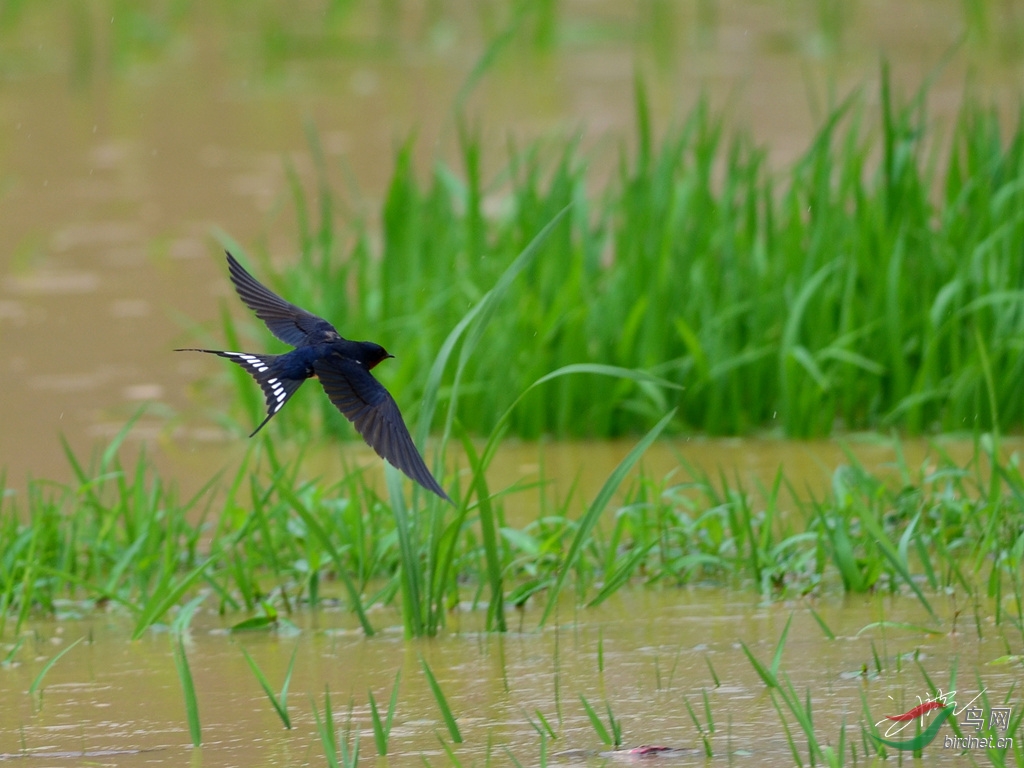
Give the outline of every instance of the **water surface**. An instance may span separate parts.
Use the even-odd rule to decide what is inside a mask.
[[[406,641],[386,610],[377,611],[374,622],[392,626],[371,639],[364,637],[349,614],[331,609],[291,617],[300,627],[296,635],[230,634],[212,611],[195,617],[186,648],[198,695],[204,745],[191,748],[169,634],[156,631],[130,643],[128,622],[114,614],[37,624],[24,634],[14,664],[0,668],[0,708],[5,714],[0,753],[91,753],[90,765],[323,765],[323,750],[316,733],[313,706],[323,709],[325,688],[329,689],[339,733],[358,734],[366,762],[375,754],[367,691],[385,706],[399,672],[399,693],[388,759],[389,765],[449,765],[439,740],[452,743],[425,679],[420,658],[432,668],[456,717],[464,743],[452,747],[464,764],[509,764],[506,748],[524,765],[539,765],[542,741],[531,723],[542,713],[559,737],[547,745],[548,753],[605,750],[583,710],[581,694],[605,717],[607,706],[621,723],[625,746],[660,744],[700,750],[683,764],[704,764],[703,745],[685,705],[688,700],[706,728],[705,693],[714,721],[711,764],[793,765],[793,758],[769,692],[742,651],[741,642],[765,665],[770,665],[784,627],[793,618],[779,666],[802,697],[809,691],[818,739],[836,745],[844,723],[859,753],[865,702],[873,719],[907,711],[929,694],[921,670],[963,705],[985,687],[991,700],[1001,702],[1019,680],[1019,669],[989,663],[1005,653],[1008,636],[989,626],[980,637],[968,620],[948,631],[955,602],[935,601],[947,629],[935,635],[907,629],[864,628],[886,618],[928,624],[924,610],[912,598],[863,596],[764,605],[752,595],[697,586],[684,589],[623,590],[597,609],[574,610],[568,603],[547,627],[537,629],[538,611],[526,609],[506,636],[479,632],[480,616],[452,614],[449,632],[434,640]],[[243,658],[245,648],[277,689],[296,647],[298,656],[288,698],[294,729],[285,731]],[[88,638],[49,670],[41,696],[30,697],[26,691],[47,660],[79,636]],[[962,764],[962,757],[933,743],[926,753],[929,764]],[[812,606],[837,637],[829,640],[808,611]],[[40,758],[31,765],[69,765],[68,759]],[[799,747],[807,749],[796,722],[788,720]],[[573,764],[567,756],[550,764]]]

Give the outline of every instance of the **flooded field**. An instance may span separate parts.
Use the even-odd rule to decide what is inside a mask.
[[[773,172],[793,166],[832,109],[860,88],[869,120],[883,110],[878,82],[884,60],[894,89],[908,99],[930,77],[924,119],[939,141],[950,135],[965,97],[994,106],[1007,124],[1019,110],[1024,6],[946,1],[881,2],[563,2],[524,4],[520,17],[490,3],[439,2],[252,4],[247,13],[221,2],[142,9],[99,0],[77,4],[30,4],[0,16],[0,438],[0,473],[18,510],[0,530],[13,554],[0,562],[0,731],[0,765],[334,765],[332,751],[358,748],[362,765],[600,765],[628,760],[613,747],[669,746],[672,765],[875,764],[868,726],[954,691],[958,710],[924,754],[929,765],[964,765],[965,750],[941,746],[946,736],[976,733],[964,710],[1011,711],[1008,733],[1021,738],[1021,532],[1007,510],[1019,501],[1019,436],[1001,439],[996,470],[979,454],[981,417],[1020,400],[996,397],[982,331],[976,332],[989,387],[953,433],[924,439],[844,432],[828,439],[783,439],[783,421],[752,421],[736,439],[675,433],[654,443],[613,496],[626,507],[595,521],[595,538],[571,549],[596,497],[644,432],[610,440],[504,440],[486,474],[509,558],[499,575],[480,553],[487,505],[470,493],[474,460],[454,437],[448,445],[449,480],[465,492],[469,539],[451,572],[438,575],[443,630],[433,639],[411,639],[391,528],[341,542],[316,528],[364,503],[380,514],[388,493],[380,460],[366,448],[279,429],[257,450],[243,436],[247,426],[212,360],[173,354],[174,347],[222,344],[241,308],[224,275],[222,245],[269,253],[281,273],[297,264],[303,217],[292,204],[298,188],[314,203],[322,169],[329,166],[345,244],[361,226],[375,244],[401,146],[414,136],[413,164],[422,175],[440,161],[461,169],[463,129],[479,129],[484,176],[503,168],[509,144],[579,142],[598,188],[636,142],[636,83],[643,81],[655,132],[680,123],[703,98],[756,141]],[[143,406],[122,453],[149,461],[136,476],[107,465],[93,478],[80,477],[66,455],[97,456]],[[823,357],[793,355],[823,389],[838,388],[829,361],[875,372],[873,362],[842,348]],[[183,511],[143,477],[150,469],[187,499],[222,471],[208,502]],[[506,578],[508,633],[488,632],[488,579]],[[388,316],[373,336],[401,360],[420,341]],[[429,372],[381,368],[381,378],[411,418],[419,405],[392,381],[424,380]],[[356,578],[374,634],[358,621],[337,564],[366,567]],[[192,748],[184,680],[194,680],[202,747]],[[971,761],[1021,765],[1024,745],[1007,753],[967,749]],[[242,651],[248,652],[292,719],[287,730]],[[383,716],[397,687],[385,758],[369,692]],[[62,598],[19,604],[70,574]],[[694,530],[681,545],[667,529],[651,510]],[[30,505],[47,496],[32,530],[16,527]],[[542,597],[556,581],[566,586],[549,617]],[[259,631],[230,631],[239,621],[278,616]],[[57,532],[84,509],[64,551]],[[652,415],[656,396],[624,406]],[[929,382],[905,410],[937,396]],[[1012,285],[990,303],[1012,303],[1021,286]],[[622,587],[583,607],[619,575]],[[264,465],[274,445],[286,470]],[[567,550],[578,552],[575,564],[551,566]],[[913,343],[895,356],[925,357]],[[334,729],[321,728],[329,698]],[[870,477],[853,479],[853,456]],[[864,527],[876,519],[884,541]],[[685,506],[696,487],[701,507]]]
[[[832,747],[861,738],[856,722],[906,712],[932,694],[922,670],[962,708],[1016,699],[1020,668],[992,663],[1005,654],[1005,636],[964,626],[931,635],[881,621],[926,621],[915,606],[900,599],[871,597],[764,605],[736,594],[698,587],[691,589],[624,591],[600,609],[567,610],[550,626],[538,631],[535,612],[526,611],[506,636],[480,632],[470,615],[443,639],[407,642],[398,627],[369,639],[338,611],[300,617],[294,634],[227,633],[215,615],[200,610],[186,644],[201,716],[203,747],[192,751],[170,636],[156,632],[133,644],[124,639],[130,627],[112,614],[39,625],[23,636],[17,664],[0,669],[0,706],[6,714],[0,737],[0,754],[15,764],[14,755],[34,755],[31,765],[64,765],[87,759],[91,765],[321,765],[326,758],[315,724],[329,690],[340,739],[358,740],[360,753],[370,765],[376,752],[368,691],[383,712],[398,685],[386,765],[451,765],[448,749],[464,765],[541,765],[595,765],[607,764],[607,751],[581,703],[584,697],[608,725],[608,711],[621,726],[623,746],[662,745],[684,749],[669,764],[699,765],[793,765],[793,757],[770,691],[743,650],[768,667],[790,620],[778,667],[801,698],[810,691],[816,733]],[[298,654],[286,699],[293,729],[285,729],[242,653],[248,652],[277,694],[285,680],[293,652]],[[425,661],[441,686],[463,742],[455,744],[422,669]],[[48,659],[78,638],[86,638],[48,672],[36,696],[25,693]],[[926,751],[928,765],[961,765],[965,755],[941,746],[942,737]],[[828,638],[808,610],[813,608],[835,637]],[[708,738],[709,758],[688,703]],[[554,733],[541,739],[542,716]],[[946,616],[961,608],[951,602],[941,609]]]
[[[556,603],[550,579],[534,594],[507,593],[505,632],[494,632],[484,573],[464,569],[480,557],[479,548],[459,549],[460,574],[445,591],[441,628],[435,638],[411,638],[404,579],[361,582],[361,608],[343,586],[345,571],[311,580],[310,568],[332,545],[311,540],[321,506],[344,546],[383,553],[392,536],[375,517],[362,516],[367,531],[353,536],[349,511],[358,501],[296,483],[283,518],[256,470],[241,475],[253,482],[254,502],[217,501],[216,537],[199,547],[210,556],[193,570],[179,541],[179,513],[157,497],[153,519],[114,500],[103,527],[138,531],[100,586],[90,583],[88,562],[111,549],[114,538],[89,532],[95,510],[86,491],[77,531],[82,553],[58,556],[83,575],[56,601],[43,597],[48,579],[66,576],[40,560],[35,588],[54,618],[6,618],[0,636],[0,760],[46,765],[289,765],[354,764],[357,745],[361,763],[416,765],[600,765],[640,759],[628,750],[658,747],[658,760],[687,765],[796,764],[805,759],[874,764],[879,758],[872,734],[907,743],[926,722],[889,720],[933,700],[954,710],[925,749],[929,764],[960,765],[967,755],[1006,765],[1020,750],[990,752],[946,745],[973,735],[1020,738],[1021,575],[1004,543],[988,558],[983,539],[1014,540],[1014,518],[969,501],[964,491],[994,475],[984,463],[971,468],[968,442],[888,444],[875,438],[842,453],[836,442],[695,441],[695,445],[660,443],[644,462],[648,474],[670,467],[668,484],[655,483],[602,519]],[[624,445],[505,447],[494,482],[516,465],[527,488],[506,497],[502,535],[518,554],[507,563],[509,586],[526,584],[545,559],[527,558],[530,548],[550,548],[543,531],[560,525],[560,497],[578,493],[580,503],[565,502],[570,517],[597,493],[594,477],[578,471],[576,489],[560,480],[531,489],[535,480],[598,461],[621,461]],[[690,459],[728,463],[737,479],[720,491],[698,484]],[[833,499],[818,506],[789,501],[772,491],[777,466],[796,467],[787,478],[797,495]],[[1009,488],[1021,487],[1014,440],[998,470]],[[666,526],[677,526],[696,543],[730,530],[721,543],[689,553]],[[867,469],[897,490],[885,492],[870,475],[860,490],[849,457],[859,453]],[[636,565],[647,517],[664,542]],[[42,512],[38,538],[64,549],[50,513]],[[152,569],[154,555],[183,559],[177,575]],[[187,604],[173,606],[160,592],[192,584]],[[636,569],[634,583],[604,592],[624,567]],[[898,556],[892,527],[906,512],[916,513],[900,537]],[[843,530],[858,564],[845,561],[835,532]],[[148,492],[137,485],[126,494],[142,506]],[[633,527],[634,543],[620,538],[622,521]],[[847,520],[836,513],[849,506],[857,515]],[[881,500],[876,511],[857,498]],[[94,492],[111,499],[99,479]],[[34,581],[31,565],[19,583]],[[437,512],[422,510],[421,526]]]

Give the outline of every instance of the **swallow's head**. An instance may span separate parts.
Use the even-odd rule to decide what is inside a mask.
[[[363,342],[361,351],[362,361],[367,369],[371,369],[384,360],[395,357],[389,353],[381,346],[375,343],[369,342]]]

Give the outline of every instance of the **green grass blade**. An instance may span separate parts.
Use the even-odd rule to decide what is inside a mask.
[[[623,480],[643,454],[659,435],[675,415],[674,408],[660,420],[638,443],[620,463],[606,481],[581,520],[575,536],[559,569],[559,573],[550,591],[547,603],[539,623],[542,627],[553,611],[568,573],[573,569],[584,545],[587,541],[600,516]]]
[[[132,635],[132,640],[138,640],[146,630],[169,610],[171,606],[177,603],[181,598],[215,561],[212,557],[194,569],[176,584],[172,584],[174,578],[170,572],[165,572],[158,587],[140,611]]]
[[[500,537],[498,531],[497,519],[488,487],[485,472],[469,434],[463,434],[462,441],[464,451],[473,475],[473,490],[477,496],[479,521],[483,543],[486,573],[491,592],[487,614],[487,629],[502,632],[507,631],[504,604],[503,568],[499,547]]]
[[[377,750],[378,756],[382,757],[387,755],[387,737],[384,727],[382,718],[380,716],[376,700],[371,689],[368,692],[368,700],[370,711],[375,743]]]
[[[869,513],[860,515],[861,523],[869,533],[878,547],[918,598],[921,603],[936,622],[940,620],[915,579],[910,574],[906,562],[900,557],[896,548],[881,527],[873,514]]]
[[[812,616],[821,629],[825,636],[830,640],[835,640],[836,636],[824,620],[813,607],[809,607],[809,610]]]
[[[174,647],[174,659],[185,702],[187,721],[193,746],[199,747],[202,741],[201,732],[201,727],[198,704],[194,682],[188,662],[184,646],[184,640],[182,635],[177,635],[177,642]]]
[[[710,740],[687,697],[683,696],[684,704],[702,740],[705,756],[709,758],[713,756],[713,752]]]
[[[398,470],[388,464],[385,468],[385,477],[394,518],[399,546],[400,577],[402,585],[402,605],[404,629],[407,637],[420,637],[425,634],[427,625],[424,615],[423,595],[428,593],[423,567],[414,542],[414,523],[407,510],[402,486],[402,477]]]
[[[761,663],[753,654],[745,642],[740,641],[742,649],[755,671],[767,687],[772,688],[779,688],[780,684],[775,674]]]
[[[421,657],[419,658],[430,688],[438,706],[452,741],[457,744],[462,743],[463,739],[453,714],[445,696],[437,680],[426,661]]]
[[[610,734],[598,715],[592,706],[582,693],[579,697],[583,705],[588,718],[591,724],[602,743],[610,746],[614,745],[614,739]]]
[[[569,209],[563,207],[532,240],[503,273],[495,284],[462,319],[449,335],[435,359],[428,375],[416,429],[417,445],[423,445],[435,412],[437,398],[444,370],[455,345],[464,332],[468,332],[462,347],[454,382],[445,432],[450,432],[451,424],[455,412],[460,378],[466,363],[478,344],[498,305],[516,279],[538,255],[545,240],[567,214]]]
[[[773,676],[777,675],[781,663],[781,659],[789,629],[791,626],[793,615],[791,611],[785,626],[778,641],[771,665],[771,672]]]
[[[250,668],[285,728],[289,730],[292,728],[291,722],[287,707],[287,693],[297,655],[298,645],[293,651],[280,695],[274,693],[265,675],[244,647],[241,650]]]
[[[351,609],[356,615],[364,632],[368,636],[373,636],[374,630],[365,611],[359,591],[349,575],[340,553],[332,540],[330,535],[306,506],[290,488],[283,484],[277,484],[276,489],[301,518],[307,527],[314,535],[334,563],[338,578],[342,580],[347,592]]]
[[[100,471],[105,472],[110,467],[114,465],[118,453],[124,441],[137,421],[141,418],[148,406],[143,405],[129,418],[108,444],[104,450],[100,462]]]
[[[558,740],[557,734],[543,713],[540,709],[535,709],[534,713],[537,718],[538,725],[527,713],[526,718],[534,729],[542,739]]]
[[[596,607],[628,583],[633,574],[658,542],[652,542],[644,546],[639,547],[630,553],[627,557],[617,564],[617,567],[606,576],[600,590],[591,600],[586,603],[586,607]]]
[[[341,764],[330,697],[329,688],[325,687],[324,711],[322,717],[314,699],[312,703],[315,726],[323,748],[327,765],[331,768],[340,768]]]
[[[387,753],[393,719],[397,704],[400,676],[400,669],[396,674],[386,715],[382,720],[372,689],[368,691],[375,742],[379,756],[383,758]]]
[[[29,688],[28,692],[30,696],[34,696],[40,688],[47,674],[58,661],[87,637],[83,636],[66,647],[49,660],[35,678]]]

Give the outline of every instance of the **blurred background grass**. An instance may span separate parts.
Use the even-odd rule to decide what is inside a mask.
[[[894,100],[884,68],[880,83],[883,124],[867,125],[857,97],[838,106],[791,170],[772,174],[761,149],[704,105],[662,136],[652,132],[642,84],[636,100],[636,150],[623,148],[618,173],[595,191],[585,157],[572,141],[512,147],[505,167],[487,179],[480,172],[481,143],[469,128],[462,131],[462,167],[438,163],[425,181],[413,173],[410,142],[400,148],[381,213],[381,238],[337,211],[325,166],[314,193],[292,184],[301,257],[275,277],[266,252],[259,273],[293,302],[329,317],[348,337],[403,339],[394,377],[410,402],[416,402],[425,374],[448,332],[532,238],[563,207],[571,205],[569,223],[557,230],[512,291],[466,371],[458,417],[472,432],[487,433],[519,392],[553,369],[572,363],[603,363],[647,371],[686,387],[675,394],[625,381],[566,377],[532,394],[512,415],[511,428],[518,436],[612,437],[641,431],[669,407],[681,407],[675,429],[725,435],[775,428],[790,437],[821,436],[835,431],[896,428],[907,434],[993,428],[1020,429],[1024,408],[1019,393],[1024,335],[1024,222],[1021,126],[1004,133],[995,113],[967,101],[949,141],[933,142],[924,120],[926,88],[906,103]],[[225,314],[225,337],[260,349],[267,334],[237,306]],[[317,417],[296,407],[281,415],[298,434],[342,422],[324,402]],[[324,158],[311,131],[312,157]],[[263,405],[252,397],[248,422]],[[338,232],[359,233],[339,243]],[[243,375],[238,386],[253,389]]]
[[[0,446],[16,477],[27,467],[63,467],[57,431],[84,453],[95,437],[115,435],[141,399],[155,403],[137,427],[190,444],[250,431],[261,405],[250,380],[200,361],[169,358],[169,348],[195,344],[275,350],[269,335],[231,295],[219,251],[228,242],[247,254],[257,275],[294,301],[331,319],[347,337],[377,340],[398,356],[380,374],[414,422],[426,372],[443,338],[554,213],[571,203],[570,217],[511,291],[462,378],[458,418],[472,434],[486,434],[516,395],[547,372],[571,363],[601,363],[647,371],[685,387],[679,393],[632,381],[564,376],[535,391],[512,413],[511,430],[519,436],[600,437],[643,434],[670,408],[679,408],[669,434],[812,436],[890,427],[908,435],[991,427],[1019,430],[1020,182],[1019,72],[1021,15],[1014,4],[909,3],[898,20],[856,1],[579,3],[551,0],[515,3],[411,2],[198,3],[91,0],[73,3],[7,3],[0,12],[0,91],[6,152],[1,166],[0,226],[8,235],[0,302],[0,336],[10,352],[0,368],[10,382]],[[353,434],[321,398],[301,396],[276,420],[275,435]]]

